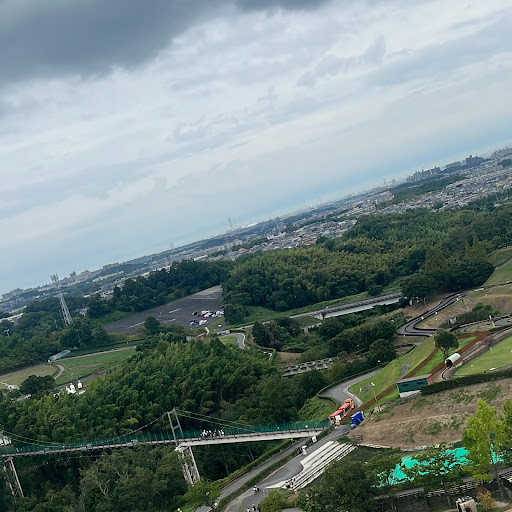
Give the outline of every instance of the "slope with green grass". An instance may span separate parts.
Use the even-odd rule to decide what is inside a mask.
[[[128,358],[135,353],[135,348],[131,347],[126,349],[120,349],[108,352],[98,353],[88,355],[62,359],[52,364],[63,366],[65,370],[56,380],[56,384],[62,384],[82,378],[95,372],[111,368],[117,365]]]
[[[409,352],[392,361],[375,375],[351,386],[349,390],[360,398],[364,403],[374,397],[373,391],[376,395],[400,379],[402,367],[409,366],[405,373],[410,371],[431,354],[434,349],[433,340],[429,338]],[[370,385],[373,381],[374,386]]]
[[[512,258],[512,247],[506,247],[504,248],[498,249],[491,254],[490,254],[488,258],[491,263],[496,266],[503,264],[507,259]]]
[[[428,357],[435,349],[433,338],[428,338],[408,353],[392,361],[375,375],[351,386],[349,390],[356,395],[364,402],[374,398],[374,390],[376,395],[395,383],[404,375],[408,373]],[[437,351],[433,358],[423,367],[418,370],[414,375],[421,375],[430,373],[434,367],[443,361],[443,352]],[[459,340],[459,348],[461,348],[475,338],[473,337],[468,337]],[[388,401],[398,396],[398,391],[393,391],[384,397],[382,397]],[[407,365],[407,369],[403,368]]]
[[[510,367],[512,364],[512,337],[509,337],[500,342],[492,347],[480,356],[473,360],[464,364],[456,371],[455,376],[464,376],[482,372],[484,371],[492,371],[492,369],[498,369],[503,366]]]

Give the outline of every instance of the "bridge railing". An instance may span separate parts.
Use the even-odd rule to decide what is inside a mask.
[[[260,434],[303,430],[316,430],[325,428],[329,426],[329,420],[305,422],[295,422],[261,425],[245,425],[225,427],[212,430],[188,430],[183,432],[183,439],[198,438],[218,437],[222,435],[227,436],[235,436],[255,434]]]
[[[81,441],[61,444],[52,442],[27,445],[8,445],[0,446],[0,456],[20,454],[46,454],[69,451],[85,451],[108,448],[130,447],[140,444],[161,443],[168,443],[173,441],[172,432],[164,433],[147,433],[140,435],[129,435],[91,441]],[[327,420],[318,422],[297,422],[262,425],[244,425],[228,427],[212,431],[198,430],[188,430],[183,432],[183,439],[206,438],[224,436],[245,436],[249,435],[302,430],[319,430],[329,426],[329,422]]]

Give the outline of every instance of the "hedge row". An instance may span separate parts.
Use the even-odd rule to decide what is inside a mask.
[[[463,377],[454,378],[450,380],[442,380],[421,388],[421,395],[428,395],[440,392],[446,390],[468,385],[491,381],[506,378],[512,377],[512,368],[498,371],[493,371],[488,373],[476,374]]]

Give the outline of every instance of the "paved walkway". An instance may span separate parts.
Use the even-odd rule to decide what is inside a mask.
[[[248,508],[252,508],[253,503],[258,507],[262,500],[266,497],[271,490],[275,489],[277,485],[299,474],[303,468],[301,462],[305,455],[298,455],[289,462],[259,483],[260,492],[255,493],[252,488],[246,491],[232,501],[225,510],[228,512],[238,512],[240,509],[244,511]],[[349,426],[340,426],[333,432],[328,435],[317,443],[308,448],[308,454],[313,453],[329,441],[335,440],[345,435],[349,430]],[[300,447],[305,443],[303,439],[282,453],[282,456],[271,462],[273,463],[293,452],[297,452]],[[248,479],[260,473],[264,466],[260,466]]]
[[[343,403],[345,399],[349,398],[353,399],[357,407],[362,404],[361,399],[347,389],[354,384],[369,377],[374,376],[382,368],[378,368],[367,373],[354,378],[336,385],[323,392],[322,395],[331,397],[338,401],[339,405]]]

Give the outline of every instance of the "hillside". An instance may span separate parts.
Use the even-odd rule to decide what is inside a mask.
[[[486,402],[495,407],[501,409],[503,401],[511,396],[512,388],[512,379],[505,379],[495,382],[478,384],[446,391],[424,397],[419,395],[391,403],[380,411],[368,416],[362,425],[352,433],[363,437],[363,443],[404,448],[435,445],[444,442],[452,443],[461,440],[461,432],[465,426],[467,415],[475,413],[478,397],[483,398]]]

